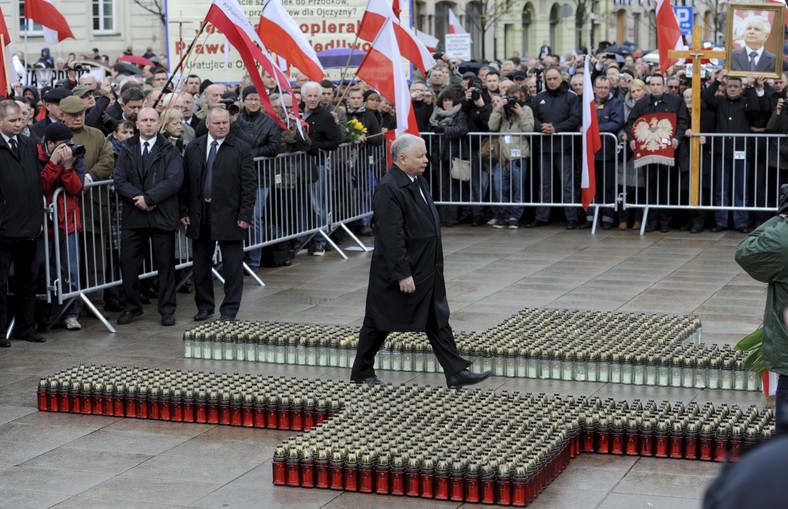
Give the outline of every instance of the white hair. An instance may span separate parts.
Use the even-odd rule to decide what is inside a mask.
[[[417,144],[425,145],[424,140],[420,137],[406,133],[397,138],[391,145],[391,150],[392,160],[396,162],[401,154],[403,154],[413,146]]]
[[[302,85],[301,90],[301,95],[306,96],[310,88],[317,89],[318,93],[322,94],[323,87],[320,83],[313,81],[308,81]]]

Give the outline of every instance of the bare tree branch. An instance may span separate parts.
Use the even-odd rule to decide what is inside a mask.
[[[158,17],[163,25],[166,26],[166,20],[164,6],[162,0],[132,0],[132,3],[138,6],[149,13],[154,15]]]

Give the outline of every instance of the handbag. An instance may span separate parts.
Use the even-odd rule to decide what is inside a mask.
[[[489,162],[494,165],[499,161],[500,155],[500,144],[498,138],[489,137],[484,139],[481,146],[481,156],[483,161]]]
[[[456,180],[463,181],[469,181],[471,178],[471,162],[468,160],[463,160],[455,157],[452,161],[450,173],[452,178]]]

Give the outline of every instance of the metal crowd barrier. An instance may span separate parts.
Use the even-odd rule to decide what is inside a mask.
[[[257,158],[257,193],[254,217],[244,248],[248,262],[259,264],[262,248],[284,241],[306,244],[314,235],[321,235],[343,257],[348,258],[331,239],[330,232],[343,227],[363,249],[368,250],[345,225],[372,217],[371,201],[375,183],[385,170],[386,150],[384,145],[367,147],[357,143],[342,145],[334,152],[323,152],[317,157],[301,153],[281,154],[275,158]],[[57,303],[64,310],[78,299],[111,333],[116,331],[89,297],[102,290],[105,300],[122,285],[120,269],[121,205],[111,180],[86,184],[79,198],[79,210],[73,210],[64,200],[65,191],[62,187],[53,194],[52,204],[46,207],[45,230],[48,234],[42,236],[42,257],[45,284],[40,299]],[[191,269],[191,241],[185,236],[185,227],[179,226],[176,235],[175,248],[176,269]],[[149,246],[140,275],[141,280],[156,276],[153,248]],[[82,225],[81,230],[68,236],[58,226],[62,216]],[[264,284],[245,262],[245,267],[260,285]],[[215,264],[222,262],[217,249]],[[220,273],[214,268],[214,275],[222,281]]]
[[[630,151],[626,152],[623,163],[622,209],[643,209],[642,235],[645,231],[649,214],[661,210],[685,209],[716,212],[715,223],[729,225],[728,211],[733,212],[734,224],[748,222],[750,213],[773,214],[778,206],[780,185],[788,182],[788,176],[784,170],[788,169],[788,137],[783,134],[739,134],[697,133],[692,136],[701,138],[700,153],[700,166],[697,181],[690,172],[691,148],[689,140],[682,142],[676,152],[674,167],[652,164],[635,169]],[[694,186],[698,191],[698,205],[690,206],[690,193]]]
[[[46,229],[49,233],[45,237],[51,240],[52,249],[44,249],[44,263],[47,286],[53,297],[65,309],[77,299],[111,332],[115,332],[114,328],[98,309],[89,296],[102,290],[104,301],[112,296],[119,301],[117,288],[123,284],[120,271],[121,205],[111,180],[85,184],[79,199],[79,210],[72,210],[64,199],[65,190],[59,187],[53,195],[52,203],[47,210],[52,225],[59,225],[61,216],[75,223],[81,222],[82,230],[67,236],[59,227]],[[176,269],[189,269],[191,265],[191,244],[185,233],[185,228],[180,225],[176,233],[175,248]],[[153,247],[149,245],[139,276],[141,280],[156,276]]]
[[[581,205],[581,178],[582,135],[578,133],[560,133],[552,135],[537,133],[471,133],[455,140],[431,133],[421,133],[427,143],[430,165],[425,175],[430,184],[436,204],[446,206],[470,206],[475,214],[480,213],[482,207],[491,207],[496,214],[508,214],[519,220],[524,206],[549,207],[564,207],[567,217],[574,218]],[[602,133],[602,149],[598,152],[595,166],[597,191],[593,213],[594,231],[599,218],[600,208],[615,209],[618,201],[618,171],[620,146],[614,133]],[[464,167],[464,180],[459,180],[457,168]]]

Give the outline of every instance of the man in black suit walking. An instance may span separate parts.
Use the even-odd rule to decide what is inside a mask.
[[[140,134],[129,139],[118,157],[113,174],[114,186],[122,202],[121,249],[120,264],[126,298],[123,311],[116,322],[121,325],[128,324],[143,313],[140,294],[139,273],[150,241],[152,245],[159,277],[158,306],[162,326],[175,326],[174,312],[176,307],[175,286],[175,232],[178,226],[179,214],[178,194],[183,180],[183,164],[181,155],[172,143],[163,136],[159,136],[159,115],[153,108],[146,107],[138,112],[136,125]]]
[[[378,184],[373,200],[374,217],[381,219],[375,223],[375,247],[372,258],[364,321],[360,333],[357,351],[351,374],[351,381],[373,385],[384,384],[376,375],[373,367],[375,355],[391,331],[425,331],[447,378],[447,386],[455,388],[480,382],[490,376],[491,372],[473,373],[468,370],[470,362],[459,356],[449,321],[449,310],[443,273],[443,258],[439,217],[422,174],[428,163],[426,145],[420,137],[407,134],[397,139],[390,147],[394,164]]]
[[[736,49],[732,51],[731,60],[731,70],[736,71],[742,71],[772,73],[777,72],[776,65],[776,55],[766,50],[764,45],[770,36],[771,26],[767,18],[752,15],[745,20],[746,26],[744,37],[745,47]]]
[[[217,243],[221,249],[225,296],[220,308],[221,320],[234,320],[240,306],[243,288],[243,243],[253,216],[257,185],[256,174],[251,149],[248,144],[230,133],[230,114],[225,108],[215,107],[210,109],[205,119],[208,133],[198,138],[187,146],[184,159],[185,178],[181,193],[181,222],[188,226],[187,236],[193,239],[193,263],[195,286],[195,299],[198,311],[194,318],[198,321],[208,319],[214,312],[215,305],[211,271],[213,254]]]

